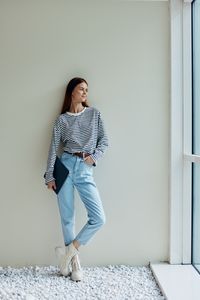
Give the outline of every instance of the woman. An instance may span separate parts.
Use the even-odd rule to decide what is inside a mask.
[[[85,245],[102,225],[105,223],[105,215],[100,196],[93,177],[93,168],[97,165],[97,161],[102,157],[108,146],[108,138],[104,126],[100,111],[93,107],[90,107],[87,101],[88,89],[88,84],[85,79],[77,77],[70,80],[67,86],[65,97],[61,113],[56,119],[54,123],[52,137],[48,155],[47,166],[45,174],[45,183],[49,189],[56,189],[55,179],[53,176],[54,165],[59,145],[63,144],[63,152],[60,158],[62,162],[69,170],[69,174],[57,196],[63,234],[65,245],[64,249],[60,247],[55,248],[56,253],[60,261],[59,263],[61,274],[65,276],[71,275],[71,279],[77,281],[82,280],[83,274],[78,255],[80,245]],[[78,191],[79,195],[85,206],[88,216],[88,221],[76,236],[74,232],[74,190],[75,186]]]

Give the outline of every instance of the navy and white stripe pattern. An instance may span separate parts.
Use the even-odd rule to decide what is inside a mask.
[[[78,152],[85,152],[89,153],[94,160],[93,166],[97,166],[97,160],[104,154],[106,149],[108,146],[108,137],[106,133],[104,123],[102,119],[101,114],[99,110],[93,107],[85,107],[82,111],[78,113],[73,113],[67,112],[59,115],[54,122],[51,141],[48,155],[46,172],[45,173],[45,184],[53,180],[54,180],[53,173],[56,157],[60,143],[63,145],[63,150],[71,153]]]

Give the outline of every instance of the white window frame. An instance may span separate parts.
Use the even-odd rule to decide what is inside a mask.
[[[171,45],[171,107],[170,132],[171,136],[170,153],[170,215],[170,226],[169,231],[170,235],[169,256],[169,260],[170,264],[191,264],[191,249],[192,237],[191,233],[192,225],[192,198],[191,175],[192,177],[191,166],[192,162],[200,163],[200,156],[192,154],[192,68],[191,29],[191,12],[192,0],[170,0],[170,23]]]

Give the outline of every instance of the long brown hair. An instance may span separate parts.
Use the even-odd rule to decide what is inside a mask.
[[[88,85],[87,81],[84,79],[79,77],[75,77],[70,80],[66,88],[66,91],[64,100],[61,112],[61,114],[65,113],[65,112],[70,110],[71,103],[72,99],[71,95],[75,87],[79,84],[83,82],[84,82]],[[82,102],[82,105],[86,107],[90,107],[89,106],[87,99],[86,101]]]

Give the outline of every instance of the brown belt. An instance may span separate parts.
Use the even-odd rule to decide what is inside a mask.
[[[89,153],[81,152],[69,153],[71,152],[65,151],[63,152],[67,152],[67,153],[81,157],[81,158],[86,157],[90,155]]]

